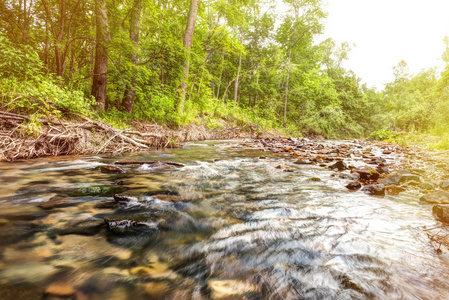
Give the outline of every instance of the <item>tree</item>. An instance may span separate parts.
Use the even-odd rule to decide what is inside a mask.
[[[135,0],[130,14],[130,24],[129,33],[133,46],[133,50],[131,54],[130,53],[130,58],[133,64],[136,65],[139,63],[139,59],[138,48],[139,44],[140,24],[140,20],[142,8],[142,0]],[[128,112],[132,112],[135,97],[136,73],[132,72],[130,82],[127,83],[122,101],[122,108]]]
[[[184,45],[186,56],[185,60],[183,63],[184,70],[182,82],[180,88],[180,110],[181,116],[184,112],[184,104],[186,95],[187,85],[189,74],[191,50],[192,43],[195,26],[198,10],[199,0],[191,0],[190,8],[186,28],[184,35]]]
[[[107,77],[108,61],[108,51],[107,47],[109,43],[109,34],[108,17],[106,4],[106,0],[95,0],[95,9],[96,29],[95,62],[91,95],[94,97],[97,103],[97,109],[101,110],[105,110],[106,98]]]

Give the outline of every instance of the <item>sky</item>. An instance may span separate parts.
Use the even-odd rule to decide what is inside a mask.
[[[411,74],[416,74],[422,70],[434,67],[442,68],[444,64],[441,58],[445,47],[443,41],[444,37],[449,35],[449,0],[328,0],[327,8],[328,16],[325,22],[325,33],[318,39],[323,40],[330,37],[340,43],[346,41],[351,45],[355,45],[349,54],[349,60],[344,64],[345,68],[353,70],[369,87],[383,88],[385,84],[394,80],[393,69],[401,60],[406,60]]]

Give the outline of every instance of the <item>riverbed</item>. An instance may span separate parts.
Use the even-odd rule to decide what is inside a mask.
[[[442,225],[433,215],[430,205],[419,201],[420,190],[409,189],[397,195],[375,196],[360,190],[353,191],[346,188],[351,173],[349,169],[338,172],[329,168],[334,162],[300,164],[287,153],[263,151],[249,140],[188,142],[182,148],[160,150],[124,156],[56,157],[0,164],[0,299],[298,299],[449,299],[449,254],[436,251],[425,230]],[[323,146],[336,145],[364,153],[367,149],[374,155],[382,152],[381,148],[352,141],[323,141]],[[140,161],[161,161],[174,163],[123,165],[120,171],[105,171],[102,167],[129,160]],[[385,155],[385,165],[393,165],[407,156],[395,152]],[[357,167],[364,163],[358,155],[344,158],[347,163]]]

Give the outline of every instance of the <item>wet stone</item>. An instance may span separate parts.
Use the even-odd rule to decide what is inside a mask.
[[[295,164],[306,165],[312,164],[313,163],[309,160],[304,160],[300,159],[298,160],[297,160],[294,162]]]
[[[378,179],[378,181],[380,184],[389,185],[396,185],[398,184],[401,177],[401,176],[399,173],[395,172],[390,174],[387,177]]]
[[[437,188],[436,187],[436,185],[430,182],[423,182],[418,185],[419,187],[420,188],[425,190],[429,190]]]
[[[349,183],[345,186],[350,190],[357,190],[361,188],[361,183],[357,181],[354,181]]]
[[[385,193],[389,195],[397,195],[402,192],[406,191],[407,190],[403,187],[394,185],[390,185],[385,187]]]
[[[444,189],[449,189],[449,180],[444,180],[440,182],[440,187]]]
[[[437,204],[439,205],[434,205],[432,209],[433,212],[436,217],[443,222],[448,223],[449,223],[449,204],[444,204],[446,205]]]
[[[420,201],[436,204],[449,204],[449,192],[445,191],[437,191],[437,192],[430,194],[425,195],[420,198]]]
[[[338,169],[340,171],[346,170],[348,168],[346,163],[340,160],[341,161],[338,161],[334,164],[329,167],[332,169]]]
[[[360,179],[365,180],[375,180],[379,179],[380,175],[375,169],[371,168],[364,168],[362,169],[357,169],[356,172],[360,174]]]
[[[420,176],[415,174],[403,174],[400,176],[399,183],[399,184],[402,183],[411,181],[415,181],[420,182],[421,180]]]
[[[38,205],[38,206],[44,209],[62,208],[66,207],[75,206],[81,203],[82,203],[82,201],[77,199],[62,197],[55,196],[46,201]]]
[[[117,166],[113,165],[104,165],[99,167],[102,173],[113,174],[123,174],[126,172],[123,169]]]
[[[105,222],[109,230],[117,234],[136,234],[144,232],[147,233],[158,234],[159,230],[157,223],[151,222],[141,222],[129,220],[104,219]]]
[[[363,187],[362,190],[364,192],[367,194],[373,195],[377,195],[381,196],[385,195],[385,186],[382,184],[370,184]]]
[[[91,186],[89,187],[83,187],[69,193],[69,195],[74,197],[91,196],[97,196],[104,197],[119,193],[123,191],[123,188],[119,187],[99,186]]]

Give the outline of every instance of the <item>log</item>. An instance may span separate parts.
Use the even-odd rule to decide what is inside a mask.
[[[181,167],[185,167],[186,165],[182,163],[167,161],[116,161],[115,164],[120,165],[134,165],[153,164],[158,163],[176,166]]]

